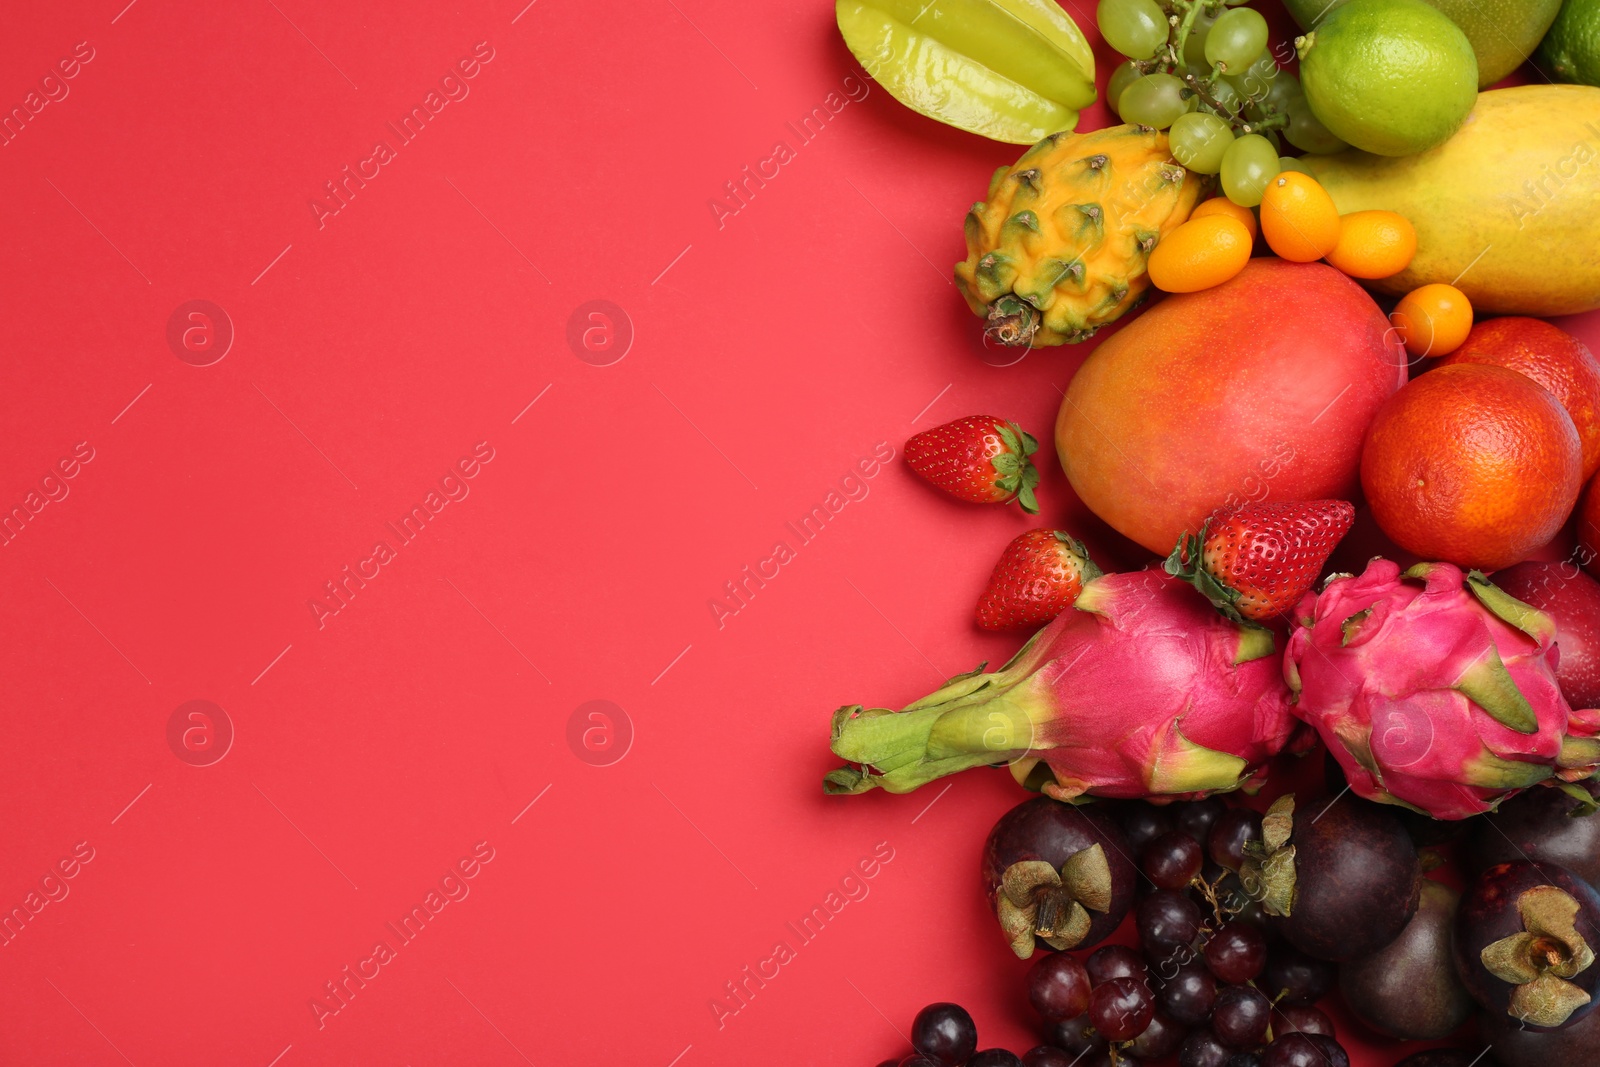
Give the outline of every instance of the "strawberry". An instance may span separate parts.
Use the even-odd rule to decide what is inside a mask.
[[[907,464],[927,481],[961,499],[972,503],[1008,503],[1015,498],[1026,513],[1035,514],[1038,510],[1034,490],[1040,475],[1029,458],[1037,449],[1037,441],[1013,422],[989,416],[968,416],[915,435],[904,444]]]
[[[1074,605],[1085,583],[1101,575],[1101,570],[1090,559],[1083,545],[1066,533],[1058,530],[1036,529],[1025,532],[1008,544],[997,563],[977,606],[976,617],[979,627],[989,630],[1007,630],[1034,626],[1048,622]]]
[[[1350,503],[1338,499],[1301,502],[1250,503],[1218,512],[1202,526],[1198,536],[1184,534],[1164,564],[1167,572],[1194,584],[1227,617],[1236,621],[1267,621],[1289,613],[1315,583],[1334,547],[1352,527],[1354,510]]]

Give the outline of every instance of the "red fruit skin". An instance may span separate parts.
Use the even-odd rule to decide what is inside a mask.
[[[1042,625],[1073,606],[1082,590],[1084,579],[1099,573],[1082,553],[1082,547],[1061,531],[1041,529],[1027,531],[1009,543],[998,561],[975,611],[977,624],[985,630],[1000,631]],[[1085,575],[1085,564],[1094,571]]]
[[[1016,497],[1016,491],[1003,489],[995,484],[998,475],[992,463],[993,458],[1009,450],[997,429],[1009,420],[982,415],[965,417],[917,434],[907,440],[904,447],[905,460],[914,471],[932,484],[963,500],[974,503],[1005,503]]]
[[[1551,392],[1567,411],[1577,429],[1583,449],[1583,477],[1588,480],[1600,466],[1600,362],[1582,341],[1550,323],[1529,317],[1507,316],[1475,324],[1463,345],[1437,363],[1438,367],[1459,363],[1482,363],[1499,365],[1526,375]]]
[[[1066,393],[1056,425],[1057,451],[1071,484],[1086,505],[1115,529],[1154,552],[1165,554],[1185,530],[1194,530],[1218,508],[1252,501],[1336,499],[1357,500],[1362,441],[1376,409],[1405,382],[1408,358],[1377,304],[1360,286],[1330,266],[1257,258],[1232,280],[1202,292],[1167,297],[1100,345],[1078,371]]]
[[[1201,557],[1212,575],[1241,594],[1233,606],[1247,619],[1262,621],[1282,616],[1292,610],[1317,581],[1330,554],[1354,523],[1354,507],[1342,499],[1317,501],[1249,504],[1218,516],[1210,526]]]
[[[1585,709],[1600,707],[1600,584],[1569,562],[1560,563],[1528,561],[1493,574],[1492,581],[1510,595],[1548,614],[1556,625],[1558,656],[1556,675],[1562,694],[1574,708]]]

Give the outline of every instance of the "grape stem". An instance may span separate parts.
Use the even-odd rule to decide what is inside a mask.
[[[1166,60],[1154,59],[1134,64],[1143,75],[1162,69],[1165,73],[1175,73],[1181,66],[1184,47],[1197,17],[1203,13],[1220,12],[1226,8],[1226,0],[1168,0],[1168,6],[1172,9],[1169,18],[1175,19],[1176,36],[1168,43]],[[1209,91],[1225,72],[1222,65],[1213,65],[1210,75],[1203,81],[1192,73],[1183,74],[1182,79],[1207,109],[1226,120],[1240,132],[1247,134],[1283,128],[1288,125],[1287,112],[1271,108],[1260,120],[1244,121],[1229,112]]]

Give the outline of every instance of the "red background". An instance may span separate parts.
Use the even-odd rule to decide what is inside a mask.
[[[1018,419],[1042,437],[1044,522],[1068,525],[1113,559],[1120,546],[1074,504],[1045,441],[1060,390],[1091,346],[1040,351],[1005,369],[989,366],[948,270],[962,253],[959,218],[995,168],[1019,153],[911,115],[875,86],[803,146],[788,128],[856,73],[826,3],[634,0],[315,5],[304,0],[111,0],[13,11],[0,38],[0,103],[12,108],[82,40],[94,56],[0,153],[8,357],[0,371],[0,509],[17,506],[79,441],[95,456],[0,552],[0,675],[6,678],[0,908],[17,907],[80,841],[95,855],[0,953],[0,1062],[77,1064],[870,1063],[902,1052],[911,1015],[935,998],[969,1004],[987,1044],[1033,1045],[1018,965],[991,927],[973,883],[983,833],[1020,795],[1004,774],[973,773],[907,797],[823,798],[827,715],[844,701],[898,705],[1018,643],[974,630],[968,613],[1000,547],[1032,522],[1013,509],[974,509],[941,497],[893,463],[722,626],[709,604],[874,450],[939,422],[981,410]],[[468,88],[322,225],[308,204],[481,41],[494,51]],[[494,856],[424,931],[322,1024],[310,1003],[481,841]],[[352,565],[481,441],[495,458],[338,613],[319,620],[307,603]],[[880,841],[894,858],[734,1016],[709,1005],[849,875]],[[196,298],[221,306],[237,335],[222,361],[199,368],[176,358],[165,337],[174,308]],[[196,698],[221,705],[236,732],[225,758],[202,768],[178,760],[166,737],[173,709]],[[634,739],[620,762],[590,766],[567,741],[573,710],[597,698],[624,708]],[[611,300],[633,324],[632,348],[609,367],[579,360],[566,335],[575,308]],[[721,226],[707,202],[782,139],[795,157]]]

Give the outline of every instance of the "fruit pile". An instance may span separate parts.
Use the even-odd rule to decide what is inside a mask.
[[[1104,1067],[1174,1061],[1180,1067],[1348,1067],[1350,1061],[1326,1008],[1337,999],[1361,1027],[1404,1041],[1435,1041],[1457,1035],[1476,1010],[1482,1037],[1389,1060],[1401,1067],[1520,1067],[1594,1063],[1597,1031],[1591,998],[1600,980],[1592,949],[1600,932],[1600,899],[1588,880],[1600,876],[1600,822],[1572,816],[1582,802],[1550,792],[1525,794],[1467,834],[1441,842],[1436,825],[1334,791],[1298,803],[1291,794],[1262,812],[1215,798],[1158,806],[1137,800],[1107,809],[1074,809],[1040,797],[1002,816],[984,849],[983,870],[1002,919],[1019,882],[1010,869],[1027,862],[1049,867],[1064,848],[1117,857],[1118,873],[1096,926],[1118,932],[1108,944],[1092,932],[1068,952],[1045,936],[1023,982],[1043,1042],[1020,1056],[998,1047],[979,1051],[971,1014],[951,1002],[930,1004],[912,1022],[912,1054],[879,1067]],[[1465,893],[1429,876],[1447,855],[1459,855],[1467,876]],[[1055,884],[1031,890],[1035,908],[1059,894]],[[1281,883],[1276,893],[1252,890],[1262,879]],[[1339,770],[1330,765],[1327,786],[1338,790]]]
[[[1120,59],[1099,81],[1118,126],[1076,131],[1097,87],[1091,41],[1053,0],[837,0],[838,25],[856,58],[893,96],[923,114],[988,138],[1030,146],[966,213],[957,287],[992,344],[1039,348],[1085,342],[1110,323],[1125,323],[1071,375],[1054,428],[1055,453],[1074,495],[1107,529],[1027,529],[1001,551],[973,615],[982,630],[1038,629],[1002,668],[964,673],[902,709],[845,704],[830,717],[827,794],[904,793],[951,774],[1000,765],[1033,796],[1000,818],[982,848],[981,889],[1005,949],[1032,964],[1025,984],[1045,1042],[1025,1054],[979,1048],[972,1016],[947,1002],[918,1014],[904,1066],[1349,1067],[1336,1026],[1451,1047],[1397,1050],[1380,1067],[1600,1067],[1600,816],[1600,581],[1600,466],[1600,359],[1547,317],[1600,309],[1600,0],[1283,0],[1302,33],[1272,38],[1283,17],[1242,0],[1098,0],[1095,28]],[[904,447],[910,470],[957,500],[1052,514],[1037,467],[1039,439],[1007,417],[977,414],[916,435]],[[1534,52],[1564,83],[1491,88]]]

